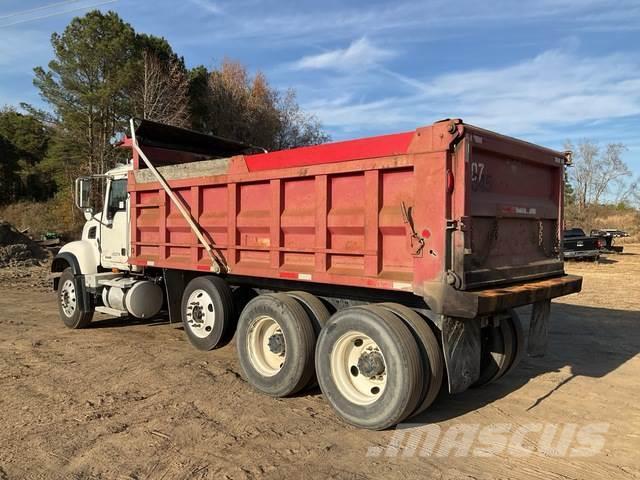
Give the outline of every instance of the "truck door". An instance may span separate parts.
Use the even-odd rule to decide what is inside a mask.
[[[128,259],[129,220],[128,205],[127,178],[109,180],[107,191],[107,200],[105,204],[101,226],[100,244],[101,260],[102,266],[106,268],[118,268],[124,270],[129,270]]]

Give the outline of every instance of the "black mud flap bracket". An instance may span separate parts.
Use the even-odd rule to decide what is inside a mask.
[[[528,342],[528,354],[533,357],[540,357],[545,355],[548,342],[548,327],[550,315],[551,300],[545,300],[533,303],[530,322]]]
[[[92,309],[95,303],[92,300],[92,296],[86,286],[85,281],[85,275],[75,275],[73,279],[74,287],[77,293],[77,299],[78,305],[81,311],[88,311]]]
[[[182,321],[181,305],[182,301],[182,293],[185,289],[186,281],[184,273],[179,270],[167,269],[163,269],[164,282],[166,293],[167,307],[169,314],[170,323],[181,323]]]
[[[481,323],[477,321],[471,321],[453,317],[445,316],[442,320],[441,328],[443,349],[448,378],[449,393],[459,393],[466,390],[480,378],[481,352],[481,337],[480,333]]]

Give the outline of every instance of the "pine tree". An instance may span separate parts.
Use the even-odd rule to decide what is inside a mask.
[[[102,173],[111,167],[118,155],[112,144],[115,134],[124,130],[133,110],[129,92],[135,80],[135,69],[138,58],[135,33],[132,27],[126,23],[114,12],[103,13],[93,10],[83,17],[74,18],[61,35],[54,32],[51,39],[55,57],[48,65],[48,69],[36,67],[34,83],[44,100],[50,104],[56,115],[55,141],[58,145],[73,143],[72,156],[52,159],[61,162],[72,162],[78,171]],[[60,150],[68,151],[71,146]]]

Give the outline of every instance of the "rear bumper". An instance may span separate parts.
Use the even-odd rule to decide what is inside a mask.
[[[542,301],[567,295],[581,291],[582,283],[582,277],[573,275],[565,275],[560,277],[530,282],[523,284],[477,292],[478,306],[478,314],[481,315]]]
[[[433,283],[425,284],[423,295],[428,306],[436,313],[453,317],[470,318],[490,314],[521,306],[543,301],[579,292],[582,286],[582,277],[571,275],[562,276],[532,281],[501,287],[471,291],[461,291],[440,283]]]
[[[585,258],[596,257],[600,255],[602,251],[598,250],[586,250],[582,251],[565,251],[564,253],[564,257],[567,258]]]

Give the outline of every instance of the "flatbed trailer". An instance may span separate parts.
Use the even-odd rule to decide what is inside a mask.
[[[533,304],[529,336],[529,353],[544,353],[551,299],[581,290],[581,278],[564,274],[561,235],[565,154],[478,128],[456,119],[441,121],[415,131],[267,153],[248,153],[247,145],[142,121],[123,144],[132,149],[132,165],[118,172],[126,181],[126,201],[119,204],[128,240],[88,273],[78,267],[76,284],[92,307],[111,313],[145,310],[145,298],[161,298],[173,321],[182,321],[191,343],[204,350],[223,345],[235,332],[241,367],[250,384],[276,397],[291,394],[317,380],[328,401],[345,421],[367,428],[385,428],[426,409],[437,395],[446,370],[449,392],[459,392],[495,380],[514,367],[523,352],[523,332],[513,308]],[[60,273],[71,267],[71,249],[53,264]],[[107,234],[99,224],[94,236]]]

